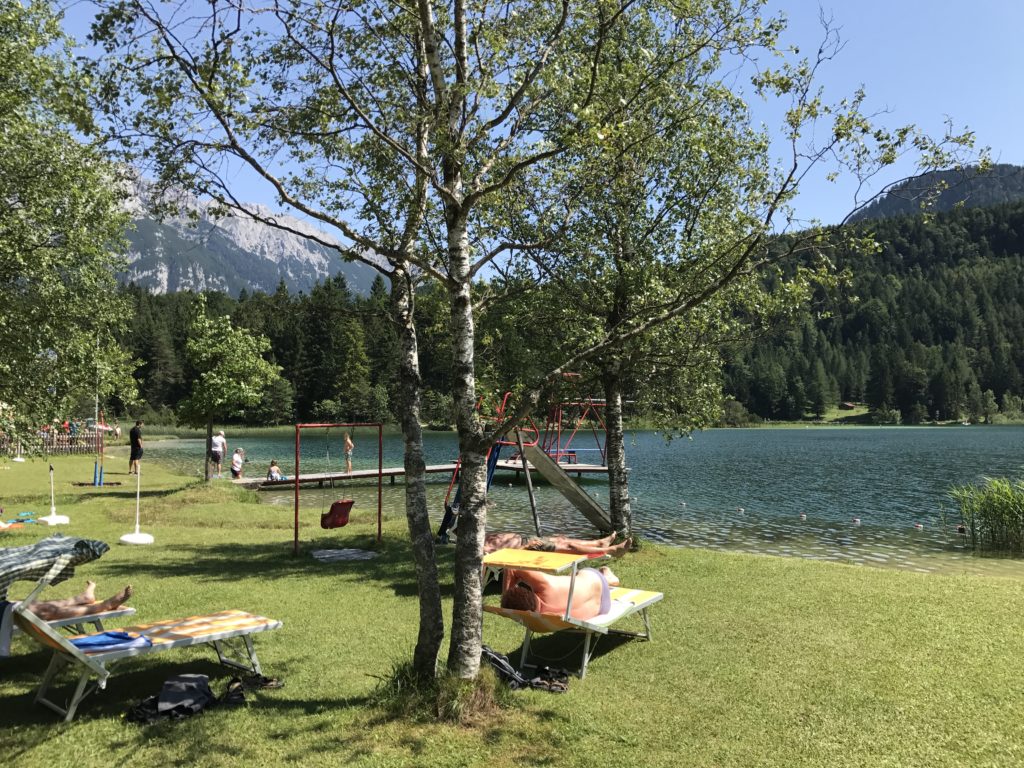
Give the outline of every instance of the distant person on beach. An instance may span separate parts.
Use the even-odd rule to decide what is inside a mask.
[[[216,477],[220,479],[222,472],[222,462],[227,450],[227,443],[224,431],[222,430],[211,438],[210,458],[211,464],[215,465]]]
[[[244,449],[240,448],[235,448],[231,463],[231,473],[233,479],[241,479],[243,476],[243,467],[245,462]]]
[[[553,552],[563,552],[575,554],[605,554],[617,558],[627,553],[632,545],[631,539],[627,539],[617,544],[613,544],[616,537],[615,533],[600,539],[575,539],[560,535],[555,535],[544,537],[530,537],[511,532],[498,532],[485,535],[484,554],[489,554],[500,549],[506,548]]]
[[[352,470],[352,457],[354,448],[354,444],[348,432],[345,432],[343,436],[343,448],[346,465],[345,473],[351,474]]]
[[[277,460],[271,460],[267,475],[267,480],[276,481],[287,480],[288,478],[282,474],[279,466]]]
[[[129,431],[130,451],[130,455],[129,474],[139,474],[139,463],[143,455],[142,427],[145,423],[141,420],[137,420],[134,427]]]

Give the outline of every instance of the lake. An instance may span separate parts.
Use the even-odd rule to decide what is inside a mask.
[[[986,476],[1022,477],[1024,428],[972,426],[949,427],[745,429],[711,430],[668,442],[655,432],[630,432],[626,439],[635,528],[645,538],[669,544],[818,559],[929,572],[980,572],[1024,576],[1024,561],[974,557],[955,528],[960,514],[947,492],[952,486],[978,482]],[[532,527],[525,482],[498,472],[490,495],[489,530],[529,531]],[[285,474],[293,474],[294,444],[293,438],[230,438],[230,447],[243,446],[248,456],[247,475],[263,476],[271,459],[278,459]],[[541,483],[536,489],[543,531],[591,536],[589,525],[556,491]],[[342,471],[339,431],[328,435],[303,435],[303,471]],[[147,444],[147,454],[191,474],[201,471],[202,440],[181,440]],[[453,461],[457,452],[455,434],[427,432],[424,438],[428,464]],[[356,429],[354,468],[376,468],[377,433]],[[339,489],[302,489],[302,507],[312,515],[342,493]],[[428,485],[434,525],[440,520],[449,477],[434,474]],[[343,492],[357,499],[356,510],[376,510],[375,486],[354,482]],[[402,445],[399,434],[385,434],[384,466],[400,466]],[[385,515],[402,515],[402,486],[385,484]],[[581,480],[581,485],[601,502],[608,502],[604,477]],[[267,503],[292,506],[291,490],[260,493]],[[573,447],[591,449],[595,444],[579,437]],[[579,460],[593,461],[584,449]]]

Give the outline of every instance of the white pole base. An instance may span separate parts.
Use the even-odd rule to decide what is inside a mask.
[[[144,545],[154,544],[154,538],[151,534],[137,532],[126,534],[120,537],[120,542],[125,544]]]
[[[27,460],[24,457],[18,456],[12,459],[13,462],[22,463],[23,463]]]
[[[50,526],[61,525],[66,525],[70,524],[70,520],[68,516],[64,515],[58,515],[52,512],[50,515],[38,518],[38,521],[45,523]]]

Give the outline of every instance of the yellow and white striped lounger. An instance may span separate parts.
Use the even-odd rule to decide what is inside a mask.
[[[69,642],[77,637],[66,638],[26,608],[23,603],[14,609],[15,620],[24,633],[54,652],[34,700],[63,716],[66,723],[71,721],[81,700],[96,689],[105,689],[110,673],[106,665],[123,658],[209,643],[215,649],[221,664],[258,674],[262,672],[253,646],[253,634],[280,628],[281,622],[241,611],[232,610],[123,628],[119,631],[136,634],[151,641],[151,645],[105,650],[84,650]],[[66,666],[82,668],[77,685],[66,708],[46,698],[46,694],[55,677]],[[90,678],[95,675],[98,679],[92,687],[87,687]],[[95,633],[77,636],[91,637]]]
[[[584,633],[583,658],[578,674],[583,680],[593,651],[591,639],[596,635],[612,634],[649,640],[651,636],[648,608],[664,598],[663,593],[616,586],[610,589],[611,607],[607,612],[584,620],[569,615],[573,589],[570,585],[567,609],[564,614],[503,608],[495,605],[484,605],[485,611],[514,620],[524,626],[525,632],[519,668],[525,667],[533,634],[572,631]],[[588,557],[554,553],[532,552],[526,553],[522,550],[499,550],[484,557],[484,567],[494,569],[511,567],[523,570],[536,570],[548,573],[564,573],[568,570],[574,581],[579,565],[587,562]],[[645,631],[637,632],[611,628],[613,624],[633,614],[640,614]]]

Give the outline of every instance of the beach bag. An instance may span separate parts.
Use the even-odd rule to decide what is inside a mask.
[[[333,503],[329,511],[321,515],[321,520],[320,524],[323,529],[330,529],[342,527],[348,524],[350,511],[354,503],[353,499],[342,499]]]
[[[178,720],[197,714],[216,704],[217,700],[210,688],[208,675],[187,673],[169,678],[163,685],[160,694],[149,697],[130,709],[126,717],[126,721],[147,724],[166,719]]]

